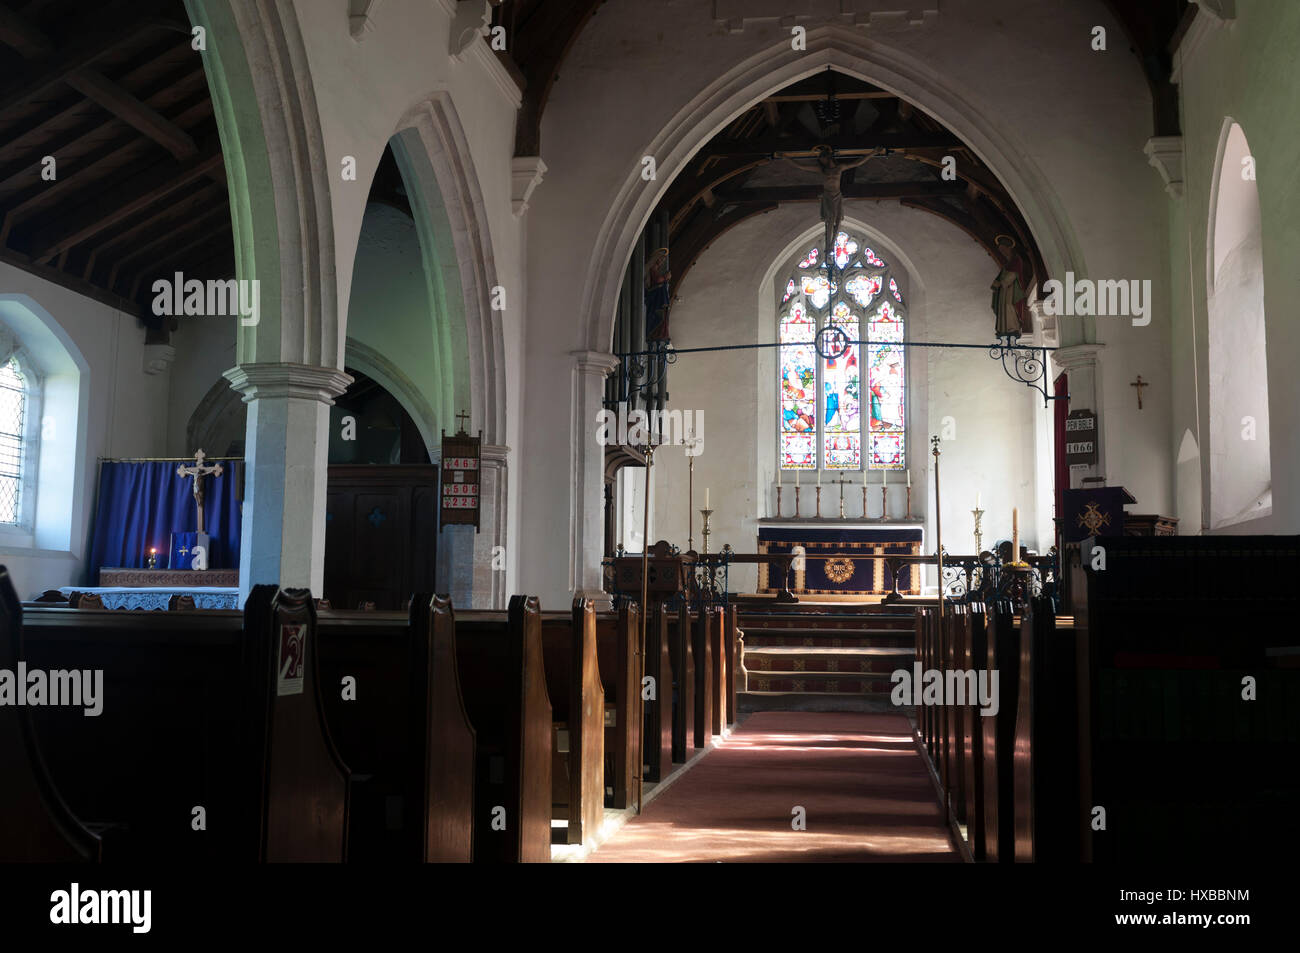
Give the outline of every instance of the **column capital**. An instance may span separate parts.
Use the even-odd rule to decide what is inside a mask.
[[[1052,361],[1055,365],[1064,370],[1069,370],[1096,364],[1105,345],[1097,343],[1083,343],[1056,348],[1051,354]]]
[[[1179,136],[1161,136],[1149,138],[1144,148],[1144,152],[1148,157],[1150,165],[1157,169],[1164,181],[1166,190],[1171,197],[1180,198],[1183,194],[1184,178],[1183,165],[1184,151],[1183,138]]]
[[[316,400],[331,406],[335,397],[343,393],[354,378],[337,368],[289,363],[249,363],[236,366],[223,374],[233,389],[243,394],[244,402],[272,397]]]
[[[577,369],[582,373],[595,376],[603,377],[609,374],[619,364],[619,358],[612,353],[592,350],[579,350],[570,352],[575,358]]]

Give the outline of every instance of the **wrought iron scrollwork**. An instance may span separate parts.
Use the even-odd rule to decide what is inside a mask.
[[[1008,378],[1034,388],[1044,397],[1044,406],[1048,406],[1049,400],[1060,399],[1064,396],[1050,395],[1048,390],[1047,367],[1047,349],[1043,347],[1024,346],[1011,343],[1015,338],[1011,335],[1005,335],[1000,338],[998,343],[990,346],[988,352],[991,359],[1000,361]]]

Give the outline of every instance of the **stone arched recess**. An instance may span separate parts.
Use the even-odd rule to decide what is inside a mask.
[[[624,271],[636,241],[659,200],[693,155],[730,121],[770,93],[829,67],[882,87],[916,104],[940,121],[968,144],[1005,184],[1038,242],[1049,274],[1086,274],[1084,257],[1057,195],[1032,159],[1003,132],[1004,118],[985,115],[964,93],[937,74],[934,66],[847,29],[830,26],[808,31],[805,51],[794,51],[786,37],[728,71],[684,105],[643,150],[655,159],[658,189],[646,184],[640,163],[632,164],[599,230],[583,286],[571,424],[573,476],[570,504],[571,577],[579,593],[599,595],[603,534],[598,518],[603,479],[600,449],[588,432],[601,406],[604,376],[614,365],[609,353],[618,298]],[[1093,317],[1060,317],[1060,341],[1067,345],[1095,340]]]
[[[1270,516],[1272,512],[1271,452],[1261,208],[1249,145],[1242,127],[1229,117],[1221,128],[1211,194],[1207,232],[1207,304],[1209,387],[1209,528],[1215,530]]]
[[[440,91],[412,107],[400,119],[390,143],[408,193],[424,262],[430,305],[439,317],[436,355],[439,392],[428,397],[438,423],[429,446],[436,461],[440,454],[439,430],[454,432],[458,425],[455,416],[462,408],[470,411],[469,432],[483,431],[480,531],[449,526],[439,541],[438,588],[451,594],[456,604],[481,608],[504,608],[508,580],[501,558],[507,538],[508,448],[505,444],[507,395],[501,313],[493,307],[499,284],[485,203],[464,130],[449,94]]]
[[[320,590],[323,584],[328,407],[349,381],[341,369],[344,340],[338,312],[335,248],[328,176],[335,165],[326,155],[310,69],[294,6],[269,0],[185,0],[191,22],[204,29],[204,64],[219,131],[229,186],[237,277],[242,282],[257,281],[258,321],[238,327],[237,365],[224,375],[248,405],[243,547],[240,566],[241,597],[258,582]]]

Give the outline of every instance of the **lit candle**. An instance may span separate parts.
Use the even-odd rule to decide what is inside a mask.
[[[1013,529],[1012,552],[1012,563],[1019,563],[1020,548],[1019,543],[1018,518],[1018,510],[1013,507]]]

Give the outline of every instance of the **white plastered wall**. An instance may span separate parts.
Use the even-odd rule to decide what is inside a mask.
[[[529,316],[524,478],[529,486],[521,578],[524,588],[551,603],[568,597],[576,583],[575,563],[556,559],[585,508],[600,505],[596,480],[580,502],[572,490],[588,453],[596,451],[593,422],[575,421],[571,435],[561,429],[574,399],[574,352],[610,347],[599,328],[611,326],[612,297],[636,232],[675,173],[712,134],[754,100],[829,63],[904,94],[976,145],[1025,211],[1052,269],[1098,278],[1151,279],[1155,298],[1152,322],[1142,329],[1117,319],[1064,320],[1063,344],[1092,339],[1104,342],[1105,388],[1099,398],[1111,481],[1129,486],[1146,511],[1166,512],[1172,504],[1172,449],[1168,444],[1168,311],[1165,198],[1141,148],[1151,133],[1151,99],[1139,66],[1103,3],[1019,3],[947,4],[923,27],[871,32],[808,22],[809,52],[802,61],[790,53],[788,28],[773,20],[747,21],[737,33],[712,20],[712,3],[693,0],[657,5],[615,1],[605,5],[575,42],[550,98],[542,128],[542,157],[550,168],[529,212]],[[1153,382],[1138,412],[1129,382],[1139,373]],[[1091,50],[1091,28],[1101,23],[1110,31],[1108,52]],[[640,179],[645,155],[656,156],[657,180]]]

